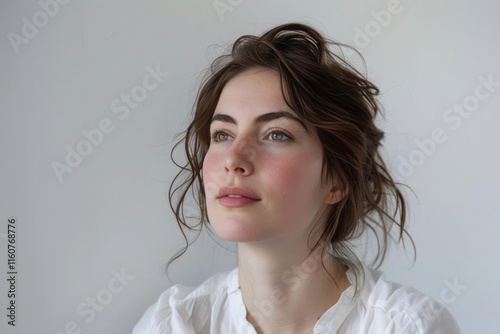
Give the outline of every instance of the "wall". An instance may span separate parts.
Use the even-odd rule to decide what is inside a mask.
[[[0,266],[3,277],[15,276],[12,281],[0,280],[1,333],[127,333],[144,311],[171,284],[163,273],[163,265],[183,243],[167,203],[168,186],[176,171],[169,157],[174,135],[185,128],[202,71],[221,50],[215,45],[226,45],[242,34],[258,34],[275,25],[290,21],[308,22],[332,38],[358,47],[366,58],[369,76],[381,89],[381,101],[385,108],[386,120],[379,122],[386,132],[384,155],[398,180],[409,185],[417,195],[407,192],[410,203],[410,230],[416,242],[419,256],[412,267],[411,256],[396,248],[382,269],[391,280],[411,285],[443,301],[459,321],[464,333],[492,333],[499,327],[498,246],[500,223],[496,209],[500,199],[498,112],[500,93],[499,45],[497,41],[499,3],[495,1],[312,1],[306,2],[229,0],[165,1],[1,1],[0,6],[0,100],[2,104],[0,128]],[[195,286],[214,273],[235,267],[235,255],[203,235],[180,261],[171,266],[172,281]],[[9,221],[15,236],[15,267],[8,269]],[[7,324],[10,301],[15,301],[15,329]],[[12,287],[16,298],[7,297]]]

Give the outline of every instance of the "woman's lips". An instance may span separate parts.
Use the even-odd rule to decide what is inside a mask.
[[[249,205],[258,202],[259,200],[251,198],[239,196],[232,195],[228,195],[228,196],[219,197],[218,200],[219,204],[220,204],[226,207],[240,207]]]
[[[218,202],[222,205],[228,207],[239,207],[249,205],[261,201],[254,193],[249,190],[241,188],[235,187],[222,187],[219,191],[217,198]]]

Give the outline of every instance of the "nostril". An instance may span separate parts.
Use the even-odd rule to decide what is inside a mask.
[[[226,166],[225,168],[227,172],[231,171],[240,172],[245,172],[245,168],[240,166]]]
[[[251,163],[249,160],[242,158],[237,158],[233,157],[228,157],[225,164],[225,168],[226,172],[230,173],[247,174],[251,169]]]
[[[236,167],[235,170],[243,173],[245,172],[245,169],[241,167]]]

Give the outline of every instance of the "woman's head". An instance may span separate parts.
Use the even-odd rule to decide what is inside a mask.
[[[208,219],[217,234],[226,240],[242,242],[259,241],[272,241],[272,245],[281,247],[284,242],[295,248],[302,244],[310,227],[327,207],[341,199],[341,192],[321,177],[323,162],[323,148],[314,128],[309,128],[288,105],[283,95],[280,75],[275,70],[259,67],[253,67],[231,78],[223,89],[212,117],[210,127],[210,144],[203,160],[203,181]]]
[[[386,252],[390,229],[394,223],[400,227],[399,238],[403,238],[406,212],[406,205],[402,195],[389,173],[379,151],[384,133],[374,123],[380,108],[375,98],[379,91],[372,83],[340,57],[330,51],[329,46],[345,47],[327,40],[311,27],[301,24],[285,24],[272,29],[260,36],[242,36],[233,45],[231,52],[216,59],[201,86],[195,104],[193,119],[183,139],[188,162],[178,174],[170,189],[171,204],[181,228],[195,229],[210,221],[220,235],[229,239],[262,238],[268,231],[271,238],[278,232],[263,224],[253,230],[243,216],[255,208],[256,215],[265,221],[264,203],[254,202],[243,210],[233,210],[221,204],[218,198],[222,187],[248,188],[258,200],[272,193],[277,206],[273,213],[282,211],[296,217],[301,212],[305,218],[314,213],[315,223],[310,226],[311,249],[328,244],[337,257],[354,264],[356,258],[346,244],[367,229],[374,232],[379,248],[375,261],[381,263]],[[192,225],[186,221],[183,209],[190,190],[200,210],[198,224]],[[282,117],[268,122],[254,123],[255,119],[264,113],[285,111],[295,118]],[[271,131],[286,125],[297,134],[298,141],[282,141],[290,134]],[[247,173],[252,173],[256,167],[261,172],[254,183]],[[288,181],[301,188],[302,194],[295,194],[287,182]],[[393,212],[389,211],[391,195],[395,204]],[[278,196],[287,197],[290,201],[287,207],[286,198],[279,202]],[[266,190],[259,194],[262,186]],[[287,223],[284,219],[278,225]],[[223,225],[231,221],[235,224]]]

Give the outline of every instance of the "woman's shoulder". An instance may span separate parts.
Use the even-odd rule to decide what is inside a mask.
[[[191,326],[186,322],[195,323],[203,323],[206,319],[193,319],[193,317],[199,316],[210,317],[210,309],[223,306],[227,298],[227,294],[233,289],[237,289],[237,269],[222,272],[215,274],[196,287],[179,284],[173,285],[162,293],[156,302],[147,309],[138,323],[134,327],[133,334],[146,333],[164,333],[172,331],[184,326]],[[197,308],[203,312],[196,312]]]
[[[461,333],[457,323],[449,311],[442,303],[428,295],[423,293],[412,287],[403,285],[387,280],[383,274],[379,271],[364,267],[364,280],[359,302],[354,313],[363,318],[366,324],[374,328],[389,330],[389,332],[406,333],[448,333],[452,334]]]

